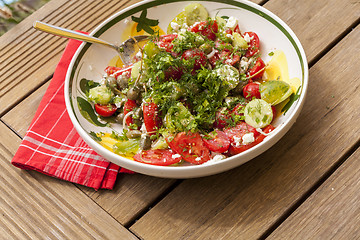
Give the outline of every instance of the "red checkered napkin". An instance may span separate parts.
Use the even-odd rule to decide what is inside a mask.
[[[66,110],[64,98],[64,83],[66,72],[72,57],[79,46],[81,42],[74,40],[70,40],[56,69],[52,80],[42,100],[31,124],[17,152],[12,160],[12,164],[17,167],[24,169],[35,170],[51,176],[97,189],[101,188],[112,189],[115,183],[118,172],[132,172],[111,163],[97,154],[83,141],[74,128],[68,115]]]

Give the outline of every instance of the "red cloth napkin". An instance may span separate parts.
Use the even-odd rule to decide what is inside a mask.
[[[118,172],[132,172],[128,170],[123,169],[101,157],[84,142],[75,130],[67,113],[64,98],[64,81],[68,67],[73,55],[82,42],[75,40],[70,40],[57,66],[50,84],[40,104],[29,128],[18,150],[12,160],[13,165],[22,169],[35,170],[51,176],[97,189],[101,188],[108,189],[112,189],[115,183]]]

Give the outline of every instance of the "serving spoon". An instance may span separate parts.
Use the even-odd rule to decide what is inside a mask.
[[[132,63],[136,48],[134,47],[138,43],[143,41],[148,40],[149,36],[145,35],[140,35],[132,37],[128,39],[121,44],[119,46],[108,42],[101,39],[78,32],[71,30],[52,25],[38,21],[35,21],[33,25],[35,29],[55,35],[78,40],[86,42],[93,43],[101,44],[116,50],[120,58],[125,65],[128,65]]]

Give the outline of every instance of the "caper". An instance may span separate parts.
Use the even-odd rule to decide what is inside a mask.
[[[115,78],[116,77],[110,76],[109,75],[106,79],[106,85],[112,90],[114,90],[117,86],[117,82]]]
[[[198,48],[203,51],[204,51],[205,54],[210,54],[212,51],[212,47],[209,43],[205,43],[203,44]]]
[[[115,117],[115,121],[119,123],[123,123],[124,115],[124,113],[122,112],[120,113]]]
[[[140,94],[140,89],[136,86],[131,87],[128,91],[127,94],[128,99],[133,100],[135,100],[139,98]]]
[[[142,134],[141,131],[137,130],[129,130],[126,134],[127,137],[131,139],[134,138],[139,138],[141,135]]]
[[[143,134],[142,136],[141,134],[140,147],[143,150],[147,150],[151,148],[151,140],[149,135],[147,134]]]
[[[118,87],[121,89],[126,89],[128,86],[128,78],[124,75],[119,75],[116,80],[117,82]]]
[[[143,114],[142,108],[140,107],[135,109],[133,114],[132,117],[134,119],[141,119],[141,118]]]

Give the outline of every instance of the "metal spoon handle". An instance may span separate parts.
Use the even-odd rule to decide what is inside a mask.
[[[87,42],[94,43],[102,44],[112,48],[118,51],[118,47],[117,46],[100,39],[78,32],[70,30],[56,26],[44,23],[39,21],[35,21],[33,27],[38,30],[59,36],[60,36],[68,38],[75,39]]]

